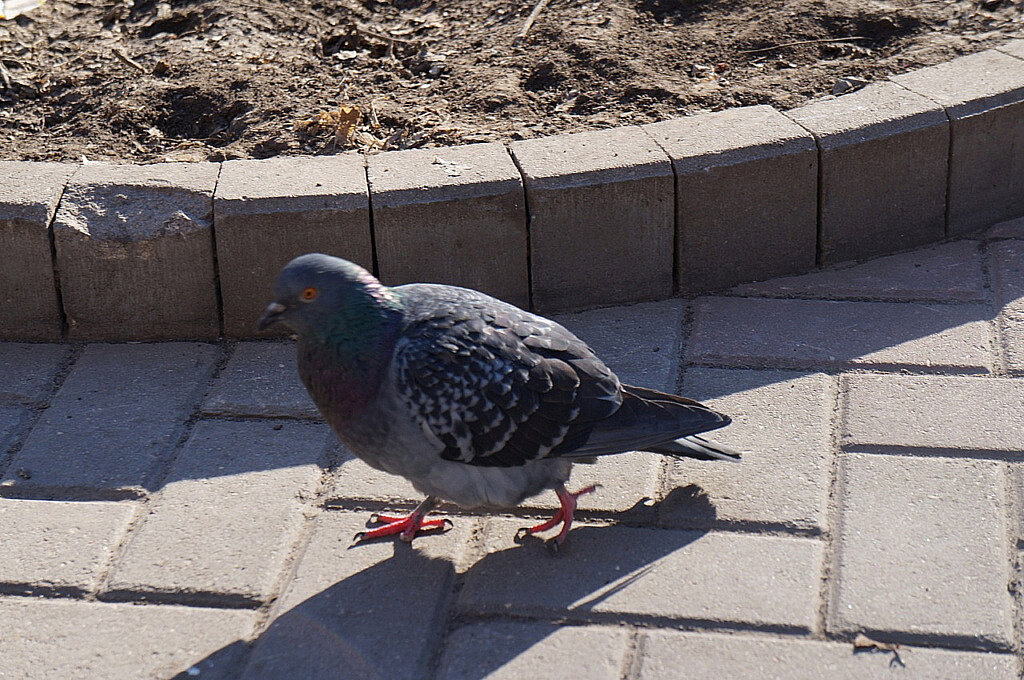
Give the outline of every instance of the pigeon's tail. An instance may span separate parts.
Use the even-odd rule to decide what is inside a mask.
[[[668,455],[675,457],[687,457],[702,460],[721,460],[733,462],[739,462],[741,458],[741,451],[715,441],[695,435],[691,435],[662,444],[645,447],[646,451]]]
[[[675,456],[683,456],[708,460],[721,459],[733,460],[738,458],[738,452],[695,435],[729,425],[731,419],[693,400],[649,389],[623,384],[622,389],[622,404],[614,414],[594,423],[583,444],[575,443],[562,454],[578,457],[612,454],[633,450],[646,451]]]

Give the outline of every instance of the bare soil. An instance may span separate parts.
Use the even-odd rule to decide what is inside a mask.
[[[52,0],[25,15],[0,23],[0,158],[38,160],[209,160],[412,147],[513,139],[666,119],[683,113],[765,103],[786,109],[812,99],[1024,36],[1024,2],[1017,0],[554,0],[542,5],[525,37],[520,37],[537,0],[295,0],[290,2],[263,0]]]

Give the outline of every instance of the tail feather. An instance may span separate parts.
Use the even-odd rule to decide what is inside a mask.
[[[575,457],[606,455],[632,450],[639,450],[709,459],[734,458],[731,452],[719,452],[719,447],[695,436],[700,433],[726,426],[731,419],[693,400],[645,388],[622,385],[623,402],[613,415],[593,423],[583,442],[575,442],[561,451],[555,449],[554,454]],[[700,443],[706,442],[712,449]],[[698,453],[707,449],[707,453]]]
[[[695,435],[691,435],[662,444],[646,447],[647,451],[669,455],[676,457],[687,457],[702,460],[721,460],[733,462],[740,462],[743,452],[718,442]]]

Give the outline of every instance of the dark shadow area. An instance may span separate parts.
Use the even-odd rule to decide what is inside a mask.
[[[192,667],[201,671],[198,676],[183,671],[174,679],[239,677],[247,680],[283,678],[385,680],[433,677],[439,664],[449,678],[482,678],[516,658],[563,626],[593,621],[610,622],[637,617],[600,610],[603,603],[647,576],[661,559],[700,539],[706,532],[627,528],[613,525],[576,527],[556,556],[540,538],[528,537],[516,546],[487,554],[457,578],[455,565],[447,559],[432,558],[421,551],[430,537],[419,538],[410,546],[394,540],[392,556],[348,577],[279,614],[252,645],[247,659],[232,673],[230,668],[240,663],[239,651],[246,643],[237,641],[196,662]],[[486,622],[501,618],[502,633],[483,650],[471,643]],[[704,512],[714,517],[714,508],[699,491],[693,495],[705,498]]]

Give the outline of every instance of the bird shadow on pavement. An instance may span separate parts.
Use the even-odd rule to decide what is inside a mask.
[[[633,605],[657,611],[665,597],[686,597],[685,586],[676,585],[669,571],[657,568],[664,558],[700,539],[707,531],[671,531],[641,527],[583,525],[573,529],[561,551],[555,556],[540,538],[529,536],[517,544],[512,541],[516,521],[503,518],[490,521],[484,531],[484,554],[467,566],[450,558],[437,556],[428,541],[444,541],[443,537],[420,537],[410,546],[395,540],[391,555],[292,605],[287,591],[266,630],[250,643],[239,640],[220,649],[175,676],[175,680],[241,678],[248,680],[277,678],[386,680],[427,677],[467,680],[480,679],[511,663],[534,663],[523,655],[561,629],[586,623],[612,623],[628,617]],[[679,494],[706,516],[714,517],[714,506],[698,487],[676,489],[660,503],[674,502]],[[345,551],[338,560],[354,559],[355,553]]]

